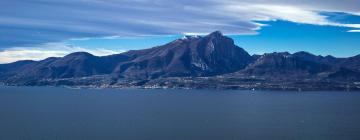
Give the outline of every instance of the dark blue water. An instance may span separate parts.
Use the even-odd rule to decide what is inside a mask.
[[[0,140],[360,140],[360,93],[338,92],[280,92],[258,91],[175,90],[125,90],[105,89],[101,90],[91,89],[74,90],[62,88],[34,87],[0,87]]]

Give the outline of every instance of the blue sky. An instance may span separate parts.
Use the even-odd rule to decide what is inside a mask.
[[[279,21],[269,23],[269,26],[265,27],[261,30],[260,30],[258,35],[248,36],[236,35],[238,36],[231,36],[235,41],[236,44],[244,48],[250,53],[260,54],[272,52],[276,52],[287,51],[293,53],[299,51],[307,51],[317,55],[332,55],[338,57],[345,57],[354,56],[360,54],[360,48],[359,44],[360,40],[360,33],[352,32],[348,32],[349,29],[345,28],[328,26],[317,26],[313,25],[299,24],[289,22]]]
[[[241,46],[251,54],[260,54],[272,52],[287,51],[291,52],[306,51],[321,55],[331,55],[339,57],[346,57],[360,54],[359,42],[360,38],[360,0],[274,0],[270,1],[258,0],[145,0],[66,0],[59,1],[55,0],[0,0],[0,63],[6,63],[26,59],[39,60],[53,56],[59,57],[75,51],[86,51],[100,56],[123,52],[128,50],[141,49],[161,45],[186,35],[204,35],[216,30],[220,30],[234,39],[237,45]]]
[[[283,21],[275,21],[271,22],[267,22],[268,26],[262,28],[258,34],[250,35],[229,35],[235,42],[239,46],[243,48],[251,54],[258,54],[287,51],[293,53],[299,51],[307,51],[319,55],[332,55],[338,57],[347,57],[360,54],[360,48],[359,44],[360,40],[360,33],[348,32],[348,28],[325,26],[310,25],[304,24],[299,24]],[[182,37],[182,35],[173,35],[169,36],[148,37],[126,38],[100,38],[84,40],[75,40],[67,41],[67,43],[76,46],[80,46],[86,48],[102,48],[120,50],[133,50],[147,48],[164,44]]]

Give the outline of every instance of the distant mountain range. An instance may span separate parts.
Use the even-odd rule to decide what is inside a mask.
[[[6,85],[25,85],[34,86],[38,85],[100,87],[134,87],[157,88],[196,88],[253,89],[273,89],[296,90],[360,90],[360,55],[348,58],[338,58],[331,56],[319,56],[311,54],[307,52],[299,52],[292,54],[285,52],[268,53],[261,55],[250,55],[243,49],[235,45],[233,40],[229,37],[223,36],[221,32],[217,31],[205,36],[187,36],[164,45],[142,50],[133,50],[123,53],[107,56],[100,57],[84,52],[76,52],[60,58],[51,57],[40,61],[33,61],[27,60],[6,64],[0,64],[0,82]]]

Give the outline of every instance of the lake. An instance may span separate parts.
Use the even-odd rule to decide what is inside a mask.
[[[165,90],[117,89],[72,89],[48,87],[0,87],[0,140],[138,140],[360,140],[360,93],[356,92],[302,92],[280,91],[249,91],[227,90]]]

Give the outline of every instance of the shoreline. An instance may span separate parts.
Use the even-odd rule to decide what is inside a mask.
[[[159,87],[161,86],[155,87],[134,86],[123,87],[125,86],[78,86],[58,85],[8,85],[0,85],[0,87],[15,87],[13,88],[20,87],[29,87],[40,88],[42,87],[47,88],[45,87],[54,88],[62,88],[74,90],[90,89],[99,90],[105,89],[120,90],[201,90],[222,91],[227,91],[232,90],[237,91],[282,91],[303,92],[360,92],[360,89],[349,89],[351,90],[345,89],[305,89],[285,88],[281,89],[277,88],[229,88],[200,88],[180,87]]]

